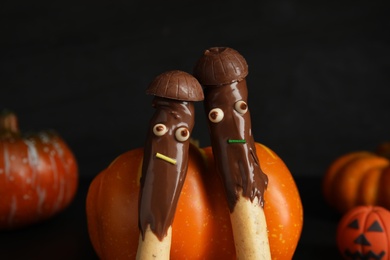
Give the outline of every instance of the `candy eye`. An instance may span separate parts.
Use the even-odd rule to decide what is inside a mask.
[[[208,115],[210,121],[214,123],[218,123],[218,122],[222,121],[222,120],[224,116],[224,112],[219,108],[215,108],[211,110]]]
[[[247,112],[248,108],[248,106],[246,102],[241,100],[235,103],[234,107],[237,112],[241,114],[245,114]]]
[[[161,124],[156,124],[153,128],[153,133],[157,136],[162,136],[166,133],[167,133],[168,130],[166,126],[165,125],[160,123]]]
[[[177,129],[175,133],[175,136],[178,141],[183,142],[187,140],[188,140],[188,139],[190,135],[190,131],[185,127],[181,127]]]

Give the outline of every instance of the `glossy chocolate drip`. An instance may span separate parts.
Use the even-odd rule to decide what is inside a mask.
[[[177,140],[176,133],[182,136],[191,133],[194,125],[194,106],[192,102],[181,101],[158,97],[154,97],[153,105],[156,110],[150,121],[150,125],[145,147],[143,162],[139,203],[139,227],[144,239],[145,231],[148,225],[157,237],[161,240],[166,236],[168,228],[172,224],[178,200],[186,175],[188,164],[188,159],[189,139],[182,142]],[[161,136],[158,136],[153,133],[153,128],[158,124],[163,124],[167,128],[167,132]],[[157,131],[161,131],[164,128],[158,125]],[[166,157],[173,159],[170,161],[163,159]],[[156,156],[157,153],[163,156],[160,157]]]
[[[247,109],[246,105],[248,96],[246,82],[245,78],[241,81],[221,86],[205,87],[205,110],[208,116],[211,110],[215,108],[220,108],[224,114],[223,119],[219,122],[215,123],[209,120],[209,125],[212,147],[218,173],[221,175],[225,188],[230,212],[233,212],[235,206],[240,192],[252,201],[257,197],[259,202],[263,207],[263,195],[267,185],[268,179],[261,169],[256,153],[254,140],[251,129],[251,123],[249,110],[242,114],[237,111],[235,107],[237,101],[245,101],[239,106],[243,111]]]

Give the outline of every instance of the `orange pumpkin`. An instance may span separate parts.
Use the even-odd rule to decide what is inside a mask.
[[[337,231],[337,244],[342,255],[346,259],[390,259],[390,212],[383,207],[367,206],[359,206],[350,210],[344,215],[339,223]]]
[[[200,149],[192,145],[190,151],[188,170],[187,175],[179,201],[172,229],[172,238],[171,259],[235,259],[235,252],[228,207],[225,198],[223,187],[214,169],[214,164],[211,147]],[[121,155],[112,162],[110,166],[98,175],[91,184],[87,196],[86,207],[89,233],[91,241],[96,252],[101,259],[134,259],[136,254],[139,236],[138,223],[138,203],[139,181],[142,165],[143,149],[132,150]],[[268,173],[269,185],[265,195],[265,210],[267,221],[272,259],[291,259],[293,255],[300,236],[303,222],[303,210],[297,187],[288,169],[280,158],[272,151],[264,145],[256,144],[257,154],[264,172]]]
[[[326,173],[323,180],[323,193],[326,200],[329,204],[340,212],[344,213],[354,207],[360,205],[377,205],[390,209],[390,176],[390,160],[382,155],[388,154],[387,146],[380,146],[377,153],[366,151],[359,151],[346,154],[338,158],[331,164]]]
[[[67,145],[56,133],[43,131],[37,134],[25,135],[20,134],[17,123],[17,118],[13,113],[3,112],[0,116],[0,229],[9,229],[21,227],[44,220],[58,213],[70,204],[76,193],[78,182],[78,171],[75,157]]]

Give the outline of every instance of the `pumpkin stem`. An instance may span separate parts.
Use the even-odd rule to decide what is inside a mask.
[[[6,110],[5,110],[0,113],[0,134],[3,135],[18,135],[19,133],[18,122],[17,117],[13,112]]]

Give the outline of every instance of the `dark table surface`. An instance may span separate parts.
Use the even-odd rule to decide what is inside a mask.
[[[89,183],[85,181],[80,183],[80,188],[74,202],[65,211],[46,222],[25,229],[8,232],[0,232],[0,259],[97,259],[89,239],[87,228],[85,212],[85,200]],[[304,224],[302,234],[295,254],[294,259],[339,259],[340,257],[336,246],[335,235],[337,224],[340,216],[326,205],[323,200],[321,192],[321,180],[318,178],[296,178],[296,182],[299,189],[304,209]]]

